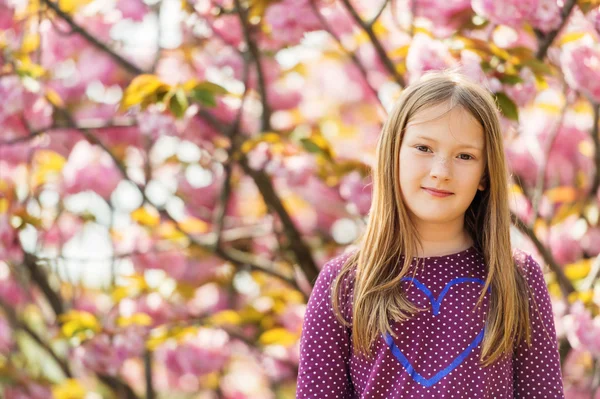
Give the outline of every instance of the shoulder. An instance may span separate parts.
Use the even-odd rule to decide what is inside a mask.
[[[314,285],[313,292],[317,291],[323,293],[330,291],[336,278],[342,270],[346,262],[356,251],[356,249],[352,250],[346,250],[345,252],[327,260],[322,266],[316,281]],[[353,285],[355,273],[351,272],[342,280],[343,292],[346,292]]]
[[[535,259],[531,254],[519,249],[515,249],[513,252],[513,259],[527,281],[529,288],[539,289],[540,287],[545,286],[544,269]]]
[[[327,260],[322,267],[320,274],[325,274],[337,276],[343,267],[346,262],[352,255],[356,253],[357,249],[348,249],[340,254]]]
[[[529,275],[532,271],[534,272],[538,270],[541,272],[542,268],[540,264],[535,260],[531,254],[527,252],[517,248],[513,250],[513,260],[515,264],[525,276]]]

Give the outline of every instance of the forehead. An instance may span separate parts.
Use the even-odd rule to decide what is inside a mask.
[[[427,137],[444,143],[476,146],[483,149],[485,141],[483,129],[481,125],[473,116],[470,112],[459,106],[452,108],[451,110],[448,104],[444,103],[438,105],[427,107],[418,111],[416,114],[411,117],[406,126],[404,139],[412,139],[418,137]]]

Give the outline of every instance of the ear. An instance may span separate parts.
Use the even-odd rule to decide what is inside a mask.
[[[480,183],[478,187],[478,190],[483,191],[487,188],[488,182],[487,174],[484,174],[480,181]]]

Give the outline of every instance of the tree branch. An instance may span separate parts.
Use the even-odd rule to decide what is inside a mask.
[[[355,20],[367,34],[383,64],[399,85],[403,87],[406,85],[403,77],[397,70],[394,64],[387,54],[387,53],[379,39],[375,33],[372,26],[367,23],[359,16],[357,12],[351,4],[349,0],[342,0],[342,2]]]
[[[379,18],[387,6],[389,2],[389,0],[383,0],[382,4],[378,11],[372,18],[369,22],[365,23],[371,28],[372,28]]]
[[[262,111],[262,124],[261,131],[267,131],[271,130],[271,122],[270,124],[271,110],[268,101],[268,97],[266,87],[266,82],[262,68],[260,52],[256,44],[252,39],[246,11],[242,6],[240,0],[235,0],[236,9],[237,9],[244,36],[249,50],[255,62],[258,79],[258,84],[261,97],[263,110]]]
[[[26,333],[42,348],[47,352],[58,365],[66,377],[71,379],[73,375],[67,363],[63,361],[49,345],[43,341],[41,337],[26,324],[19,319],[14,309],[1,298],[0,299],[0,307],[5,313],[9,321],[15,329],[21,329]]]
[[[564,5],[561,11],[561,22],[559,26],[554,30],[545,35],[540,35],[540,31],[536,32],[540,37],[538,50],[536,53],[536,57],[540,60],[544,59],[549,48],[558,34],[562,29],[566,23],[573,9],[576,4],[576,0],[566,0]]]
[[[557,263],[550,252],[538,238],[532,228],[528,226],[521,220],[519,216],[511,212],[511,218],[515,226],[532,241],[534,245],[543,258],[545,263],[548,264],[553,273],[555,273],[557,280],[564,298],[567,298],[569,294],[576,291],[571,282],[568,278],[567,278],[562,269]]]
[[[311,0],[310,3],[312,9],[315,15],[319,20],[324,27],[326,32],[336,41],[338,45],[347,55],[352,61],[358,69],[363,77],[365,82],[384,113],[387,113],[379,97],[377,92],[368,81],[368,75],[366,69],[358,58],[355,53],[345,48],[340,39],[335,33],[328,22],[323,16],[319,10],[315,0]]]
[[[55,12],[57,15],[69,25],[73,32],[81,35],[91,44],[98,49],[110,56],[118,64],[132,74],[137,75],[144,73],[142,69],[135,65],[118,54],[111,49],[105,44],[101,42],[74,21],[68,14],[61,10],[57,4],[50,0],[42,0],[42,2]]]
[[[594,119],[592,130],[590,132],[591,138],[593,142],[594,146],[594,154],[595,172],[591,187],[589,194],[590,199],[593,199],[597,193],[600,185],[600,139],[598,130],[599,126],[600,114],[600,104],[592,102]]]

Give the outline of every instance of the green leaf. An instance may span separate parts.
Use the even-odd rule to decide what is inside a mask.
[[[504,75],[498,79],[502,82],[502,83],[511,85],[515,85],[523,82],[523,80],[520,76],[516,75],[510,75],[506,74],[508,75]]]
[[[509,119],[513,120],[518,121],[519,117],[518,116],[518,107],[506,94],[502,92],[495,93],[496,100],[504,116]]]
[[[552,69],[545,63],[535,58],[532,58],[527,60],[523,60],[521,64],[524,66],[528,66],[536,75],[541,75],[545,74],[548,75],[552,74]]]
[[[216,100],[213,92],[203,89],[194,88],[191,92],[191,98],[195,101],[203,105],[212,107],[216,106]]]
[[[175,92],[169,99],[168,105],[169,109],[177,118],[182,118],[189,105],[185,92],[182,88],[178,88]]]
[[[200,83],[193,88],[196,90],[202,90],[210,92],[214,94],[220,95],[224,95],[228,93],[226,89],[221,86],[211,82],[206,81],[201,83]]]
[[[303,146],[308,152],[315,153],[321,153],[323,152],[321,148],[314,142],[311,139],[307,138],[303,138],[300,140]]]

